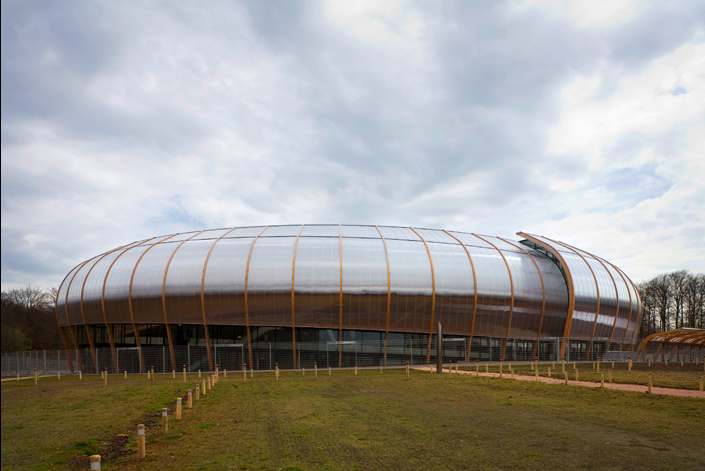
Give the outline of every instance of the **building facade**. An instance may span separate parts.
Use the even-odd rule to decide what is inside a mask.
[[[582,249],[542,236],[518,232],[519,240],[451,231],[404,227],[337,225],[291,225],[215,229],[156,237],[127,244],[84,261],[71,270],[61,284],[57,297],[57,319],[67,349],[90,348],[95,369],[99,370],[96,348],[110,349],[117,370],[116,347],[134,347],[142,371],[145,367],[142,350],[154,344],[168,348],[170,365],[177,370],[177,347],[187,345],[205,349],[209,369],[214,369],[213,348],[240,344],[246,364],[257,365],[257,352],[265,344],[289,358],[287,366],[296,368],[323,353],[337,355],[342,366],[347,345],[355,345],[356,354],[373,353],[381,364],[403,363],[410,353],[431,361],[438,322],[442,325],[443,338],[458,360],[473,361],[488,351],[489,359],[528,360],[547,350],[555,357],[591,358],[607,350],[632,348],[640,324],[641,308],[638,292],[626,274],[613,264]]]

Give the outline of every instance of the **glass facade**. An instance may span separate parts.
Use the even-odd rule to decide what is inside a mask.
[[[587,252],[541,236],[528,236],[522,241],[466,233],[404,227],[337,225],[291,225],[216,229],[158,237],[129,244],[90,259],[71,270],[60,287],[57,300],[57,317],[61,327],[76,326],[80,339],[90,334],[100,346],[113,334],[115,344],[134,345],[139,338],[147,346],[170,341],[177,345],[205,345],[206,328],[213,344],[246,342],[255,356],[259,344],[288,346],[296,356],[295,342],[304,350],[356,340],[401,358],[410,353],[403,343],[412,338],[420,345],[436,332],[436,322],[441,322],[444,334],[458,337],[455,349],[469,355],[476,346],[501,355],[538,350],[541,338],[569,337],[573,340],[598,338],[617,342],[634,337],[641,309],[634,285],[619,268]],[[83,326],[96,326],[91,333]],[[556,348],[548,342],[544,349]],[[337,345],[336,354],[345,350]]]

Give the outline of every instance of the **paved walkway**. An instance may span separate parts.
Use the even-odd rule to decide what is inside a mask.
[[[656,387],[652,387],[652,394],[705,399],[705,392],[693,390]],[[646,393],[648,392],[648,387],[640,385],[619,383],[609,383],[605,382],[604,387],[606,389]],[[600,383],[596,382],[568,380],[568,385],[595,388],[600,388]],[[548,378],[543,376],[539,376],[538,381],[551,384],[564,384],[564,380],[556,378]],[[515,374],[514,379],[521,381],[536,381],[535,376]],[[478,376],[491,377],[500,377],[499,373],[490,373],[480,372]],[[419,366],[413,368],[422,371],[430,371],[433,366]],[[458,374],[478,375],[474,371],[458,370]],[[507,379],[511,379],[511,373],[503,373],[503,378]],[[448,374],[448,368],[443,369],[444,374]],[[451,374],[456,374],[455,369]]]

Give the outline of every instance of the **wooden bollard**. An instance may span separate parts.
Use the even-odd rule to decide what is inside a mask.
[[[596,367],[596,364],[593,360],[592,365],[593,369],[597,368]]]
[[[576,370],[577,368],[577,364],[575,363],[573,363],[573,369]]]
[[[37,368],[34,368],[34,378],[35,386],[38,385],[38,375]]]
[[[182,398],[177,396],[176,401],[176,410],[175,419],[177,420],[181,420],[182,408]]]
[[[198,373],[198,378],[199,378],[203,377],[201,375],[201,371],[199,368]]]
[[[246,364],[243,364],[243,381],[246,382],[246,377],[247,371]]]
[[[175,379],[175,370],[172,370],[172,379]]]
[[[575,381],[578,381],[579,379],[579,370],[576,369],[575,372]]]
[[[190,388],[187,392],[187,407],[188,409],[192,409],[193,405],[193,398],[192,391]]]
[[[409,363],[407,360],[406,365],[406,375],[407,379],[410,379],[410,372]]]
[[[551,372],[551,367],[548,367],[547,371],[548,375],[548,378],[551,378],[552,377]]]
[[[682,358],[680,361],[681,366],[684,366],[684,361]]]
[[[486,373],[489,373],[489,368],[488,364],[486,364],[486,368],[484,369],[486,369]]]
[[[328,375],[331,376],[332,376],[332,369],[329,365],[328,370]]]
[[[648,366],[650,369],[651,365],[651,361],[649,358],[648,362]]]
[[[141,459],[146,457],[146,443],[145,428],[144,424],[138,424],[137,429],[137,435],[138,457]]]
[[[78,374],[79,372],[79,380],[82,380],[82,373],[79,369]]]
[[[704,388],[704,385],[703,378],[701,375],[699,378],[699,390],[702,392]]]
[[[567,385],[568,385],[568,373],[564,371],[563,376],[564,374],[564,384]]]
[[[89,459],[90,463],[90,470],[101,470],[101,455],[91,455]]]
[[[211,388],[211,380],[210,375],[207,379],[207,388],[210,392]]]
[[[479,376],[479,360],[476,360],[476,375]]]
[[[224,378],[227,378],[227,369],[224,369]]]
[[[317,378],[317,362],[314,362],[314,373],[316,380]]]
[[[100,370],[101,374],[101,380],[105,379],[104,378],[104,371],[102,370]]]
[[[666,358],[665,361],[665,366],[668,366],[668,358]]]
[[[647,389],[648,387],[648,393],[651,394],[652,392],[652,379],[650,378],[648,378]]]
[[[614,369],[614,362],[612,359],[611,364],[611,368]]]
[[[612,383],[612,370],[608,371],[608,381],[611,385]]]
[[[162,408],[162,429],[164,434],[168,434],[168,409],[166,408]]]
[[[151,372],[151,379],[153,385],[154,382],[154,368],[152,365],[150,370]]]
[[[126,381],[127,377],[127,372],[128,371],[124,370],[124,378]]]
[[[355,365],[354,370],[354,375],[357,376],[358,374],[357,365]]]
[[[601,373],[600,388],[604,388],[604,373]]]
[[[305,368],[302,368],[302,376],[305,376]]]
[[[201,391],[202,389],[202,394],[205,396],[207,394],[206,381],[204,378],[202,381],[202,386]]]
[[[275,380],[277,380],[278,382],[279,376],[279,372],[278,363],[275,363]]]
[[[183,365],[183,382],[186,383],[186,365]]]
[[[108,368],[104,369],[104,386],[106,386],[107,388],[108,382],[108,376],[107,369]]]
[[[60,380],[61,378],[60,371],[58,371],[57,374],[57,379]]]
[[[254,375],[254,371],[252,367],[250,369],[250,378],[253,379]]]
[[[200,400],[200,385],[197,385],[196,388],[195,399],[196,401]]]

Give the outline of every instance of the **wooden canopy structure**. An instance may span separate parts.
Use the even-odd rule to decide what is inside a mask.
[[[675,352],[680,356],[681,347],[687,346],[686,351],[692,353],[694,346],[701,350],[705,345],[705,329],[685,328],[680,328],[664,332],[652,334],[644,339],[637,349],[637,355],[645,350],[650,342],[659,344],[654,356],[654,360],[658,360],[660,354],[664,359],[670,359]],[[671,349],[666,358],[666,351],[670,345]]]

